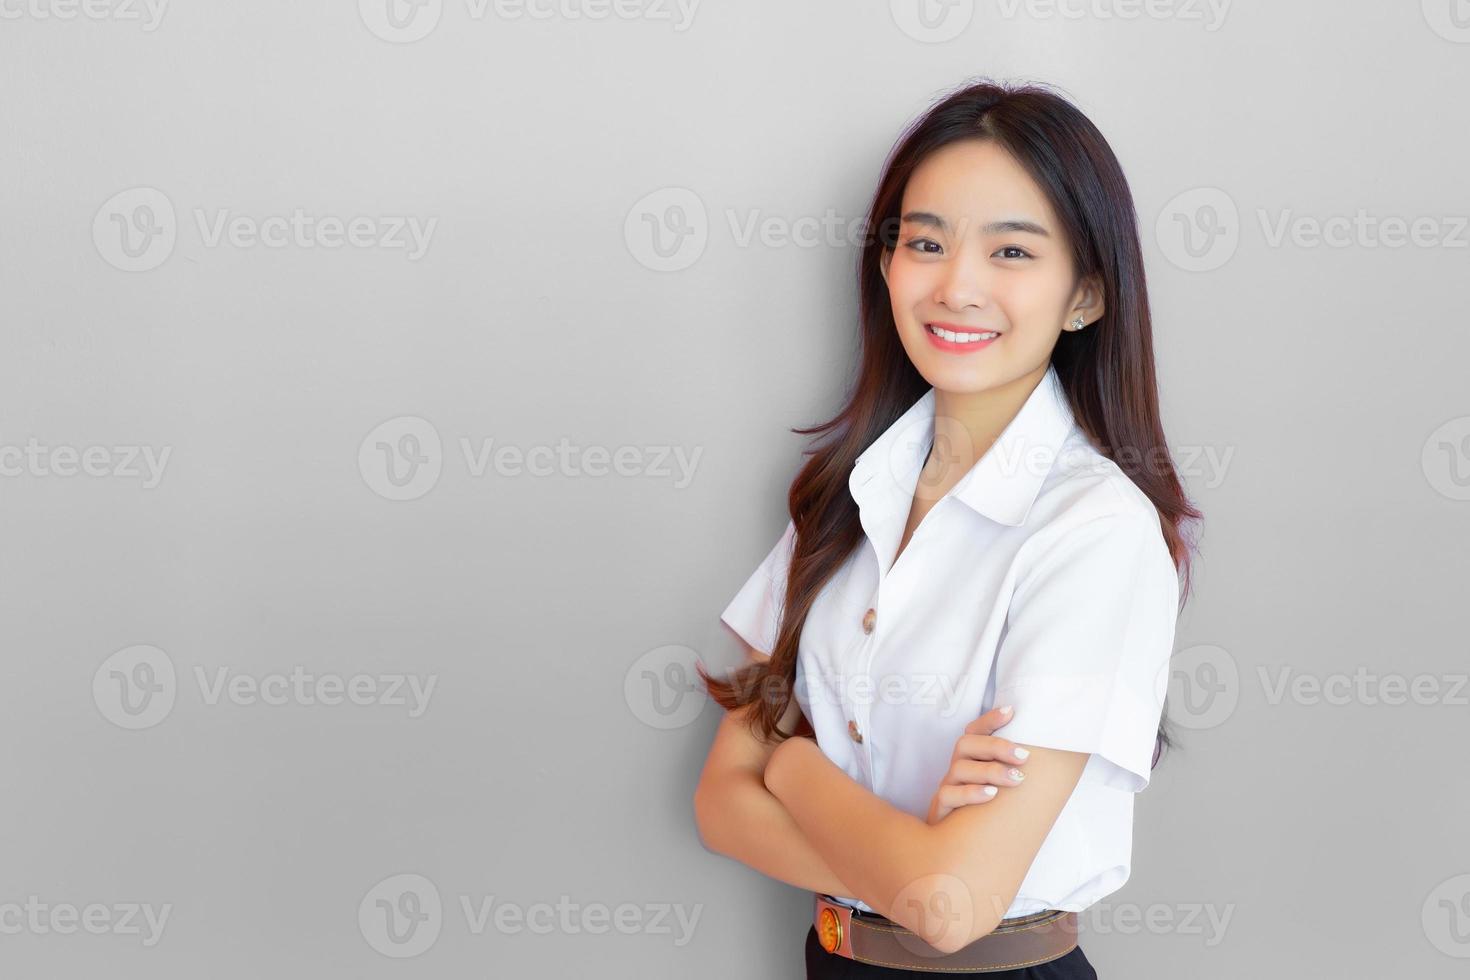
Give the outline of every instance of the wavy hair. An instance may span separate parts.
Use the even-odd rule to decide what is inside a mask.
[[[1085,331],[1062,331],[1051,357],[1076,421],[1099,451],[1114,461],[1154,503],[1171,556],[1182,577],[1181,610],[1191,590],[1191,553],[1198,549],[1184,526],[1203,517],[1188,501],[1169,453],[1159,411],[1150,314],[1135,206],[1120,164],[1098,128],[1070,101],[1039,84],[1003,84],[986,80],[970,83],[940,98],[902,134],[889,155],[868,213],[866,238],[858,259],[860,359],[843,408],[830,420],[791,432],[816,437],[788,491],[788,510],[796,532],[777,638],[767,661],[741,666],[726,680],[697,669],[710,697],[728,711],[759,701],[750,714],[751,727],[765,740],[812,733],[808,721],[791,734],[777,730],[794,691],[799,638],[808,613],[823,587],[863,539],[858,508],[847,487],[855,460],[927,390],[929,385],[910,361],[900,341],[880,263],[884,248],[895,249],[903,191],[912,174],[934,151],[960,140],[989,139],[1007,151],[1038,184],[1064,229],[1079,276],[1097,276],[1104,293],[1104,316]],[[1163,720],[1158,730],[1153,765],[1164,747],[1178,744]]]

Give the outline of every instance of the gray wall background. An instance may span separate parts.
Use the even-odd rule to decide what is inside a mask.
[[[1470,568],[1470,399],[1465,305],[1470,7],[1462,0],[1383,4],[1093,0],[926,3],[481,4],[478,0],[240,4],[110,0],[0,0],[0,539],[3,633],[0,966],[7,975],[799,977],[810,897],[700,848],[689,800],[719,712],[686,689],[695,656],[716,667],[737,661],[717,614],[777,538],[803,443],[787,431],[833,411],[855,346],[854,251],[830,225],[859,220],[896,134],[939,93],[976,74],[1056,82],[1096,120],[1126,164],[1146,237],[1166,423],[1192,495],[1208,516],[1196,596],[1181,620],[1169,710],[1186,737],[1138,802],[1133,880],[1084,919],[1084,947],[1104,977],[1462,975],[1470,955],[1465,586]]]

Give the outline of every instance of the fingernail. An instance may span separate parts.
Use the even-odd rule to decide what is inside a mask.
[[[993,786],[986,786],[983,791],[986,796],[994,796],[997,791],[997,787]]]
[[[999,709],[1002,714],[1009,714],[1013,711],[1013,706],[1009,705],[1005,705]]]
[[[1018,780],[1022,780],[1025,778],[1024,774],[1019,769],[1013,768],[1008,769],[1008,775],[1013,779]]]
[[[1014,753],[1017,758],[1023,760],[1029,757],[1030,752],[1026,749],[1019,746],[1015,748]]]

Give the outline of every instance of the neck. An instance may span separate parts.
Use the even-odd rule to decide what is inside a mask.
[[[921,482],[937,489],[940,496],[961,479],[995,442],[1045,376],[1048,365],[1045,361],[1039,368],[1000,386],[972,392],[935,389],[935,421],[934,444],[925,465]]]

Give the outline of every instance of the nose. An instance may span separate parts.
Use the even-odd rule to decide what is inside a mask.
[[[946,264],[933,297],[934,302],[959,313],[969,307],[984,307],[988,301],[988,287],[983,274],[973,266],[973,262],[961,257],[957,257]]]

